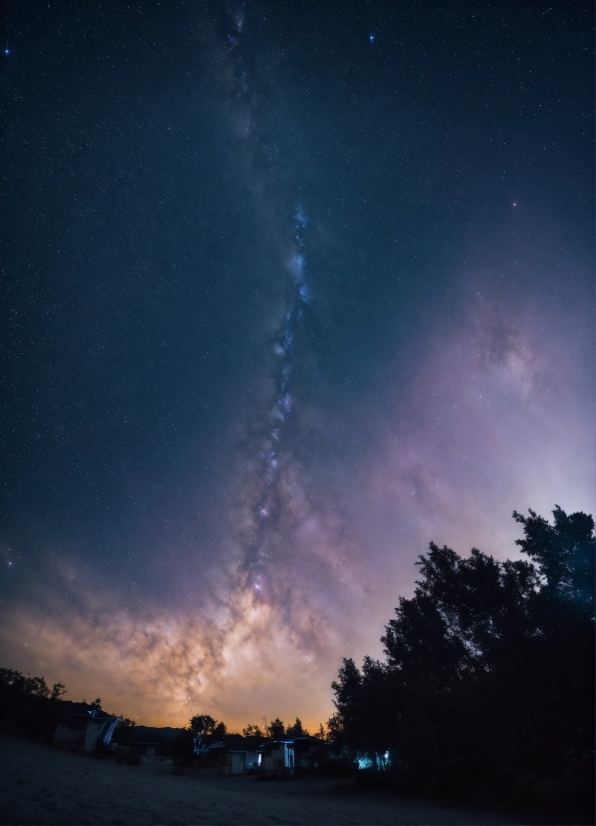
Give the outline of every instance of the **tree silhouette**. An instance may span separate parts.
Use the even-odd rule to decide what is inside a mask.
[[[268,735],[271,739],[278,740],[285,738],[285,729],[284,724],[279,718],[275,718],[266,728]]]
[[[121,715],[121,718],[118,722],[115,733],[116,741],[120,744],[126,744],[132,741],[134,734],[134,729],[136,725],[135,721],[134,721]]]
[[[224,722],[222,721],[216,723],[213,729],[213,735],[220,738],[225,738],[227,734],[227,728]]]
[[[595,570],[594,565],[594,521],[592,516],[579,512],[568,516],[557,504],[553,512],[555,525],[551,525],[543,518],[530,509],[528,518],[515,511],[513,515],[516,521],[524,526],[524,538],[515,541],[523,551],[534,560],[549,589],[576,602],[579,608],[590,610],[594,603]]]
[[[323,741],[327,739],[327,733],[324,728],[323,723],[320,723],[317,731],[315,735],[318,738]]]
[[[300,719],[296,718],[294,725],[288,727],[284,735],[288,738],[294,738],[304,736],[308,736],[308,731],[304,728]]]
[[[0,719],[11,720],[11,725],[15,725],[21,735],[36,738],[46,738],[50,736],[63,713],[60,700],[66,690],[62,683],[55,683],[50,691],[44,677],[31,676],[12,669],[0,668]]]
[[[65,685],[59,682],[53,685],[50,695],[50,699],[55,701],[60,700],[63,695],[67,693]]]
[[[249,724],[241,731],[245,737],[256,736],[262,737],[264,736],[262,731],[258,724],[254,725],[253,724]]]
[[[584,513],[567,514],[557,505],[552,524],[531,510],[528,517],[513,513],[525,534],[517,543],[530,560],[499,561],[474,548],[467,559],[432,542],[428,553],[419,558],[420,577],[412,599],[401,599],[381,638],[386,656],[385,663],[365,658],[362,670],[350,659],[345,659],[332,686],[336,713],[328,723],[335,750],[343,750],[353,761],[359,751],[370,754],[376,767],[385,748],[397,756],[395,773],[402,786],[428,793],[458,793],[465,797],[482,788],[486,795],[553,807],[571,799],[588,807],[593,799],[594,744],[594,521]]]
[[[209,715],[204,714],[200,715],[196,715],[191,718],[188,727],[194,736],[204,735],[213,733],[216,725],[216,720]]]

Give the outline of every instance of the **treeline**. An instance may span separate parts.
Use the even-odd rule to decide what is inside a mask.
[[[17,670],[6,668],[0,668],[0,731],[30,739],[50,742],[57,726],[68,714],[86,714],[91,712],[100,716],[108,716],[103,710],[100,697],[88,703],[85,698],[79,702],[62,699],[67,692],[64,683],[58,682],[49,687],[44,677],[26,675]],[[120,715],[119,731],[125,740],[128,732],[133,733],[134,722]]]
[[[61,698],[67,692],[64,684],[57,682],[50,688],[43,677],[25,675],[17,670],[0,667],[0,723],[3,731],[34,739],[47,739],[52,735],[56,725],[64,714],[64,704]],[[92,703],[88,708],[96,708]]]
[[[247,737],[253,736],[277,740],[294,738],[304,736],[309,736],[309,732],[304,727],[300,718],[295,718],[295,723],[286,727],[284,723],[278,717],[268,724],[265,722],[263,728],[256,724],[248,724],[242,731],[242,736]],[[228,732],[228,728],[223,721],[218,722],[208,714],[194,715],[190,720],[187,730],[195,736],[213,735],[213,737],[225,738],[227,736],[238,736],[237,734]],[[321,723],[315,736],[324,739],[325,732]]]
[[[298,717],[293,724],[286,726],[282,720],[276,718],[262,727],[258,724],[248,724],[242,729],[242,733],[231,732],[223,721],[217,721],[208,713],[192,716],[187,727],[182,728],[173,743],[170,753],[178,766],[186,766],[196,761],[205,768],[218,757],[218,752],[209,753],[209,747],[218,742],[240,751],[248,744],[252,749],[268,740],[280,740],[311,736]],[[325,740],[326,734],[321,723],[314,737]]]
[[[105,716],[99,697],[89,704],[84,698],[81,702],[63,700],[67,687],[62,683],[55,683],[50,689],[44,677],[25,675],[17,670],[0,667],[0,731],[32,739],[50,741],[57,725],[69,714],[86,714],[90,712]],[[242,737],[255,737],[265,739],[287,739],[310,735],[298,717],[293,724],[287,726],[278,717],[261,727],[257,724],[248,724],[242,731],[242,735],[229,730],[224,721],[217,721],[207,713],[192,716],[187,727],[170,730],[174,733],[169,742],[159,729],[145,726],[138,727],[134,721],[121,715],[114,739],[120,745],[129,745],[146,733],[157,744],[159,753],[172,756],[179,751],[191,760],[194,753],[193,743],[197,737],[202,736],[204,742]],[[314,736],[324,739],[325,733],[322,723]]]
[[[525,535],[516,543],[529,559],[500,561],[475,549],[464,559],[449,548],[431,544],[429,552],[419,558],[420,577],[412,599],[401,598],[383,636],[384,662],[366,657],[361,669],[350,659],[345,659],[333,688],[336,713],[328,723],[336,752],[343,751],[355,765],[370,765],[369,774],[389,780],[403,791],[448,796],[485,802],[573,809],[576,805],[594,811],[594,522],[591,516],[581,513],[567,514],[557,505],[552,525],[530,509],[528,517],[513,512]]]

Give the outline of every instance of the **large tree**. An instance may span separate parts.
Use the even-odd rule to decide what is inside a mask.
[[[212,716],[205,714],[196,715],[191,718],[189,722],[189,729],[195,737],[196,736],[212,734],[216,726],[216,721]]]
[[[276,740],[284,739],[286,733],[284,723],[278,717],[270,723],[270,724],[266,726],[266,730],[270,738]]]
[[[309,732],[304,728],[301,720],[298,717],[295,719],[295,723],[287,728],[285,734],[287,738],[294,738],[304,736],[308,736]]]
[[[517,543],[530,560],[499,561],[475,549],[465,559],[448,548],[431,544],[429,552],[418,560],[421,575],[412,599],[401,598],[382,638],[387,661],[381,663],[365,658],[362,670],[350,659],[344,661],[333,687],[337,712],[328,725],[337,747],[374,754],[391,745],[399,756],[401,779],[425,791],[459,790],[462,795],[481,788],[522,797],[530,789],[545,802],[549,788],[556,797],[589,795],[594,752],[594,588],[594,523],[592,517],[582,513],[568,515],[557,506],[552,524],[530,510],[528,518],[515,512],[513,517],[523,526],[524,536]]]

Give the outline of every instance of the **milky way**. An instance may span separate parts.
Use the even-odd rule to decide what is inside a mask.
[[[9,14],[10,55],[3,55],[5,115],[2,317],[2,518],[0,524],[0,664],[65,682],[71,699],[101,695],[105,708],[148,722],[183,725],[193,713],[209,713],[235,728],[278,716],[316,726],[333,712],[330,685],[344,656],[382,655],[379,637],[399,598],[413,590],[416,559],[432,540],[466,554],[474,545],[501,558],[517,554],[512,510],[594,509],[593,155],[590,139],[593,109],[590,11],[525,6],[455,2],[421,11],[414,4],[193,3],[93,4],[77,10],[16,3]]]
[[[267,535],[270,527],[280,520],[277,512],[280,507],[278,486],[280,470],[280,452],[283,448],[284,426],[291,413],[295,399],[292,393],[292,357],[294,349],[294,340],[299,331],[304,312],[304,305],[310,302],[311,294],[305,279],[305,261],[303,253],[303,232],[309,222],[299,206],[295,214],[294,249],[286,267],[295,287],[292,305],[284,314],[277,339],[274,345],[274,352],[280,364],[276,371],[275,387],[277,395],[270,413],[271,429],[262,445],[263,467],[263,490],[256,508],[256,521],[258,526],[255,540],[248,551],[246,563],[250,570],[252,586],[260,593],[265,586],[267,563],[269,556]]]
[[[294,355],[307,307],[312,301],[312,288],[306,272],[306,237],[309,220],[302,205],[297,202],[291,217],[283,214],[283,205],[276,201],[276,169],[269,150],[272,138],[267,133],[263,111],[266,105],[259,97],[258,81],[253,79],[243,52],[246,16],[244,3],[227,3],[222,31],[225,73],[231,79],[227,88],[232,124],[241,120],[243,127],[237,131],[238,151],[245,154],[258,208],[266,196],[270,207],[266,217],[280,226],[274,252],[284,300],[281,317],[273,336],[272,351],[275,361],[273,372],[274,397],[263,427],[265,434],[260,447],[262,465],[257,479],[250,480],[254,500],[251,526],[244,526],[240,542],[245,546],[239,568],[247,574],[247,586],[264,598],[272,598],[271,568],[275,566],[276,546],[280,538],[278,533],[284,501],[280,485],[283,462],[291,461],[291,451],[284,437],[296,398],[293,391]]]

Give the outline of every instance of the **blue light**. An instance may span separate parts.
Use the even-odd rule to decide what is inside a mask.
[[[375,42],[377,37],[375,33],[370,33],[368,36],[369,41],[372,45]]]

